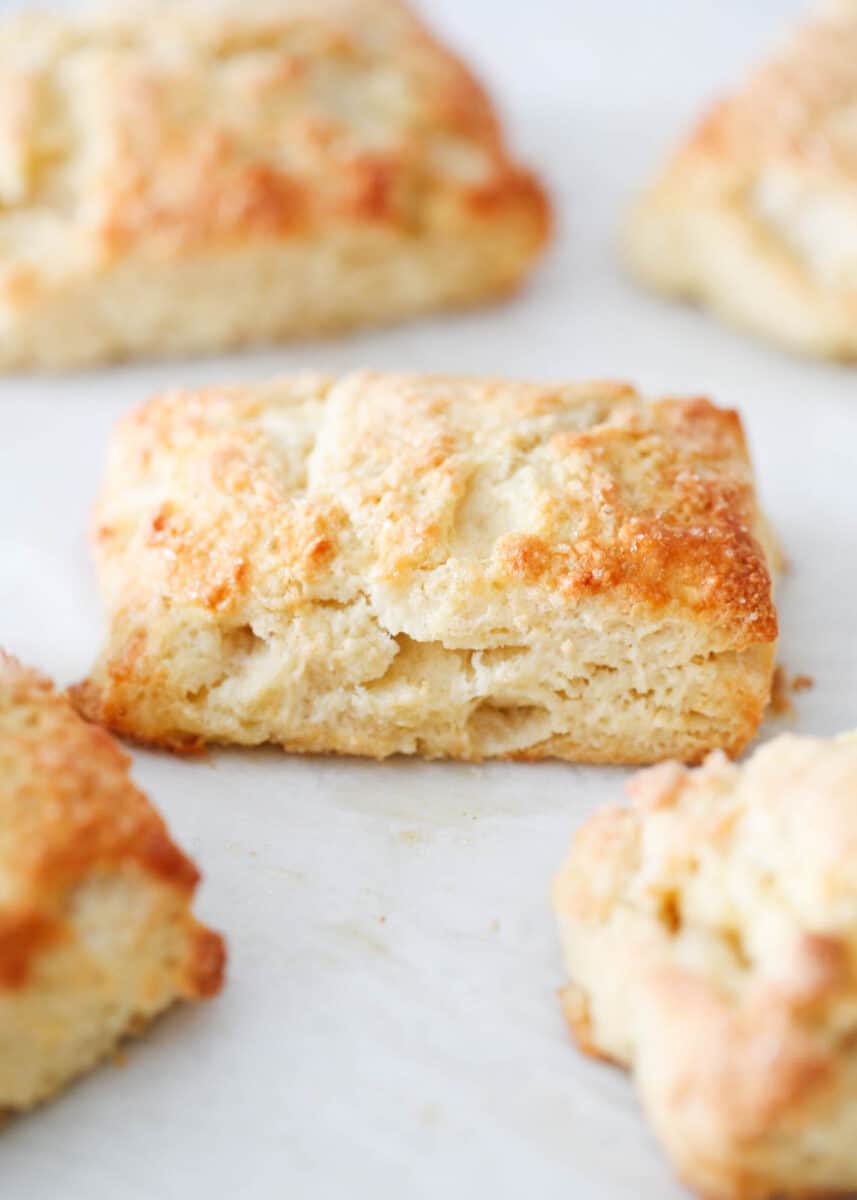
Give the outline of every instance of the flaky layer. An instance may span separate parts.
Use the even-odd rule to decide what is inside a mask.
[[[565,1011],[581,1049],[631,1067],[647,1114],[685,1181],[705,1195],[750,1200],[783,1195],[849,1194],[857,1185],[857,1157],[852,1140],[857,1081],[857,743],[786,736],[765,745],[741,768],[715,754],[697,772],[666,763],[632,780],[630,807],[603,810],[584,825],[554,886],[554,902],[571,982],[564,996]]]
[[[0,653],[0,1110],[25,1108],[45,1098],[107,1054],[121,1037],[134,1031],[175,1000],[212,995],[220,988],[224,957],[222,939],[195,921],[189,907],[199,874],[172,842],[162,821],[128,777],[129,760],[105,732],[84,723],[46,681]]]
[[[110,628],[104,652],[76,701],[89,716],[145,741],[184,747],[202,741],[277,742],[292,750],[370,754],[416,753],[474,759],[498,755],[559,756],[582,761],[651,761],[672,753],[695,759],[715,745],[735,751],[753,734],[769,694],[776,626],[761,522],[738,418],[703,401],[645,403],[628,386],[603,384],[550,388],[499,381],[365,374],[338,379],[303,375],[258,387],[169,394],[150,403],[118,427],[95,523],[96,553]]]
[[[148,0],[88,16],[21,16],[0,21],[0,367],[77,365],[137,354],[190,352],[377,323],[503,295],[518,283],[547,236],[548,206],[537,181],[509,160],[489,99],[464,66],[429,35],[401,0],[196,0],[180,5]]]
[[[848,1],[828,6],[737,93],[708,114],[633,213],[626,241],[629,263],[642,279],[660,289],[703,302],[728,319],[800,351],[844,359],[857,358],[857,125],[853,119],[857,96],[857,6]]]

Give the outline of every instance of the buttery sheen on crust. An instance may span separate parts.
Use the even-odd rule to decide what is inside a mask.
[[[670,762],[636,776],[629,785],[632,805],[601,810],[584,825],[554,886],[553,900],[572,983],[563,994],[565,1012],[581,1049],[631,1067],[646,1112],[684,1180],[704,1195],[722,1200],[761,1200],[766,1197],[852,1194],[857,1187],[855,1112],[857,1105],[857,740],[800,738],[789,734],[766,744],[742,767],[716,753],[694,772]]]
[[[264,385],[164,394],[121,422],[115,433],[94,527],[96,557],[110,626],[104,652],[75,699],[86,715],[132,737],[181,749],[204,742],[277,743],[292,751],[385,755],[400,753],[473,759],[511,755],[597,762],[649,762],[672,756],[695,760],[716,746],[736,753],[755,732],[769,694],[777,626],[761,521],[739,418],[701,399],[645,402],[627,385],[603,383],[550,387],[491,380],[359,373],[337,379],[303,374]]]
[[[517,286],[547,236],[548,204],[535,179],[509,161],[489,98],[463,65],[431,37],[401,0],[130,0],[100,15],[25,15],[0,21],[0,368],[75,366],[134,355],[184,353],[338,330],[496,298]]]
[[[107,733],[84,722],[48,682],[0,652],[0,1111],[26,1108],[44,1099],[108,1054],[123,1036],[135,1031],[175,1000],[210,996],[220,989],[224,955],[221,938],[194,921],[189,905],[199,877],[196,868],[172,843],[163,822],[128,777],[129,760]]]
[[[626,240],[628,261],[640,278],[658,288],[702,302],[736,324],[802,352],[842,359],[857,359],[857,4],[852,0],[829,4],[735,95],[710,112],[633,213]]]

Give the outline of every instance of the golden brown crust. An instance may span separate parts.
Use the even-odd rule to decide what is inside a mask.
[[[61,937],[63,925],[60,920],[41,911],[20,911],[0,912],[0,990],[9,990],[23,987],[27,982],[31,963],[38,953]]]
[[[63,906],[69,893],[85,878],[137,869],[175,891],[187,905],[200,878],[195,864],[172,842],[164,822],[129,778],[130,759],[104,730],[84,723],[47,680],[0,651],[0,876],[4,898],[0,910],[0,989],[26,986],[33,961],[68,933]],[[201,979],[209,995],[217,976],[215,946],[221,939],[200,926],[194,937],[200,951],[193,954],[189,980]]]
[[[754,532],[755,496],[738,414],[702,400],[666,401],[647,407],[637,394],[623,392],[617,401],[592,384],[592,402],[603,406],[603,414],[590,429],[553,434],[546,451],[561,471],[573,465],[581,499],[546,493],[537,534],[512,534],[497,540],[498,575],[523,578],[561,596],[564,603],[621,589],[631,601],[652,607],[678,604],[745,634],[747,642],[774,640],[777,630],[768,567]],[[336,568],[337,531],[347,520],[335,494],[320,490],[319,498],[295,505],[281,483],[275,447],[259,425],[266,406],[289,405],[289,380],[268,389],[225,389],[170,393],[147,404],[124,422],[117,433],[130,467],[144,479],[161,454],[188,455],[206,484],[235,506],[222,505],[216,525],[202,529],[190,510],[168,497],[150,519],[144,546],[164,568],[171,598],[222,611],[238,608],[260,583],[256,557],[261,539],[277,528],[278,568],[304,587]],[[343,475],[361,460],[377,467],[386,489],[384,523],[394,526],[385,536],[380,570],[385,577],[407,577],[431,565],[446,549],[440,517],[413,512],[401,490],[413,480],[429,494],[463,492],[471,466],[464,451],[471,424],[486,419],[488,405],[504,403],[509,418],[556,414],[587,400],[586,388],[546,388],[440,377],[366,375],[343,379],[339,391],[365,388],[365,414],[353,412],[355,441],[341,447]],[[95,534],[103,560],[122,555],[123,547],[110,545],[120,534],[105,520]],[[142,633],[113,668],[119,678],[132,672],[142,648]],[[333,381],[320,380],[317,393],[324,399]]]
[[[161,818],[129,779],[130,759],[103,729],[84,724],[47,680],[24,668],[0,651],[0,767],[8,815],[4,833],[15,840],[8,857],[0,854],[5,872],[14,872],[22,892],[43,895],[46,888],[62,890],[73,880],[96,868],[109,869],[131,862],[190,894],[200,879],[196,866],[173,844]],[[34,801],[37,791],[50,786],[50,803]]]
[[[727,318],[799,350],[848,359],[857,356],[857,140],[851,115],[857,96],[857,8],[844,4],[823,10],[753,74],[744,86],[706,115],[641,202],[629,226],[628,252],[631,265],[653,285],[705,302]]]
[[[19,345],[0,343],[0,361],[49,350],[36,348],[29,322],[56,302],[79,304],[99,278],[154,264],[164,268],[163,278],[198,288],[201,277],[165,274],[182,263],[199,263],[200,269],[256,246],[318,253],[316,274],[329,273],[330,289],[354,290],[363,260],[381,266],[389,255],[416,256],[413,271],[428,267],[417,255],[422,244],[446,247],[450,256],[481,237],[486,239],[485,255],[468,290],[459,278],[432,290],[428,280],[422,308],[472,302],[505,292],[520,280],[549,234],[549,203],[536,179],[511,161],[487,93],[456,57],[435,41],[401,0],[318,0],[317,3],[272,4],[270,0],[196,0],[178,7],[165,1],[118,7],[106,16],[8,19],[0,26],[0,236],[11,249],[0,267],[0,302],[11,320],[20,321]],[[361,321],[361,302],[340,310],[335,297],[303,297],[312,318],[303,326],[291,300],[284,297],[281,334],[316,332]],[[53,358],[72,360],[129,350],[134,338],[121,333],[118,316],[57,348]],[[368,294],[362,304],[363,320],[391,318]],[[231,330],[234,341],[248,340],[253,331],[236,315]],[[401,289],[402,316],[420,307]],[[259,320],[257,337],[271,337],[277,331]],[[201,336],[189,322],[186,338]]]
[[[845,1193],[857,1185],[857,1165],[851,1135],[857,1067],[854,1057],[857,974],[857,869],[855,823],[857,788],[857,743],[783,737],[762,747],[742,769],[715,755],[698,772],[667,763],[632,780],[630,807],[602,810],[583,826],[555,886],[554,899],[573,985],[570,1018],[585,1051],[612,1057],[633,1069],[647,1114],[684,1179],[703,1194],[750,1200],[782,1195]]]
[[[377,754],[414,751],[477,759],[486,755],[650,762],[672,752],[693,760],[715,744],[735,751],[754,733],[768,696],[777,628],[769,565],[775,558],[758,507],[738,416],[702,400],[645,402],[627,385],[542,386],[452,377],[361,374],[338,379],[306,374],[260,386],[171,393],[151,401],[119,425],[92,530],[110,625],[109,645],[92,677],[73,693],[85,715],[144,741],[192,750],[203,740],[280,741],[294,750]],[[627,652],[629,626],[688,644],[668,651],[701,675],[678,685],[703,722],[726,706],[729,716],[712,738],[703,726],[671,742],[669,698],[656,721],[664,742],[636,727],[623,750],[564,723],[558,706],[599,678],[604,697]],[[434,740],[411,684],[419,676],[447,690],[444,741]],[[526,653],[549,635],[558,641],[540,666]],[[489,670],[502,682],[501,697],[477,691]],[[638,677],[630,700],[642,704],[657,688]],[[594,714],[600,700],[593,686],[586,699]],[[548,677],[565,670],[549,695]],[[587,646],[603,630],[602,645]]]

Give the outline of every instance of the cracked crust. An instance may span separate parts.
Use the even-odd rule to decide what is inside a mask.
[[[129,759],[105,731],[84,723],[44,679],[0,652],[0,1110],[26,1108],[42,1100],[111,1051],[122,1036],[134,1031],[174,1001],[213,995],[221,988],[224,960],[223,939],[194,920],[189,906],[200,875],[194,865],[173,843],[163,822],[129,778]]]
[[[739,419],[703,400],[644,402],[630,387],[612,383],[551,387],[484,380],[361,373],[336,379],[306,374],[252,387],[172,393],[155,399],[117,427],[94,527],[96,556],[110,628],[106,646],[90,678],[74,694],[82,712],[124,734],[173,748],[215,741],[254,744],[272,740],[293,751],[442,756],[473,759],[504,755],[599,761],[653,761],[672,754],[694,760],[716,745],[735,753],[755,731],[769,694],[777,629],[768,561],[774,557],[757,505]]]
[[[436,41],[399,0],[141,0],[85,16],[31,14],[4,19],[0,29],[0,367],[67,367],[141,354],[185,353],[346,329],[502,296],[517,286],[548,237],[548,203],[537,181],[509,159],[490,99],[462,63]]]
[[[704,1195],[730,1200],[849,1194],[857,1187],[857,1156],[852,1142],[857,1078],[857,741],[799,738],[788,734],[764,746],[741,768],[715,753],[695,772],[670,762],[635,777],[629,786],[631,805],[597,812],[577,833],[570,856],[554,883],[553,898],[571,983],[563,1007],[581,1050],[622,1063],[634,1073],[644,1109],[684,1180]]]
[[[639,204],[629,224],[626,240],[628,262],[641,279],[654,287],[704,303],[732,322],[801,352],[849,360],[857,358],[857,6],[849,0],[828,5],[736,94],[710,111]]]

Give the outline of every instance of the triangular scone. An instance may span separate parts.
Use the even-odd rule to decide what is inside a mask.
[[[565,1014],[582,1049],[631,1067],[645,1111],[683,1179],[702,1194],[724,1200],[760,1200],[764,1197],[850,1195],[857,1187],[855,1111],[857,1104],[857,741],[788,735],[766,744],[742,767],[716,754],[696,771],[667,763],[636,776],[629,786],[632,805],[601,810],[584,825],[554,886],[553,898],[571,983],[564,993]]]
[[[26,1108],[44,1099],[109,1053],[124,1035],[134,1032],[174,1001],[213,995],[221,987],[224,953],[222,938],[196,922],[189,908],[199,876],[194,864],[174,845],[163,822],[128,776],[129,760],[107,733],[84,722],[46,680],[0,652],[0,1111]]]
[[[489,99],[461,62],[434,40],[401,0],[134,0],[113,5],[105,15],[6,16],[0,24],[0,367],[79,365],[128,356],[193,352],[346,329],[505,295],[519,283],[548,234],[548,203],[534,178],[510,161]]]
[[[383,755],[406,753],[473,759],[513,755],[598,762],[697,759],[713,747],[736,751],[754,734],[769,696],[777,627],[769,570],[774,554],[755,494],[739,417],[700,399],[646,402],[626,385],[602,383],[549,387],[491,379],[360,373],[338,378],[302,375],[258,385],[166,394],[118,425],[93,529],[109,629],[104,652],[76,700],[87,715],[137,739],[179,747],[201,742],[278,743],[293,751]]]
[[[627,231],[626,244],[628,262],[640,278],[658,288],[702,302],[736,324],[802,352],[845,359],[857,358],[857,0],[829,4],[733,97],[715,107],[635,209]]]

